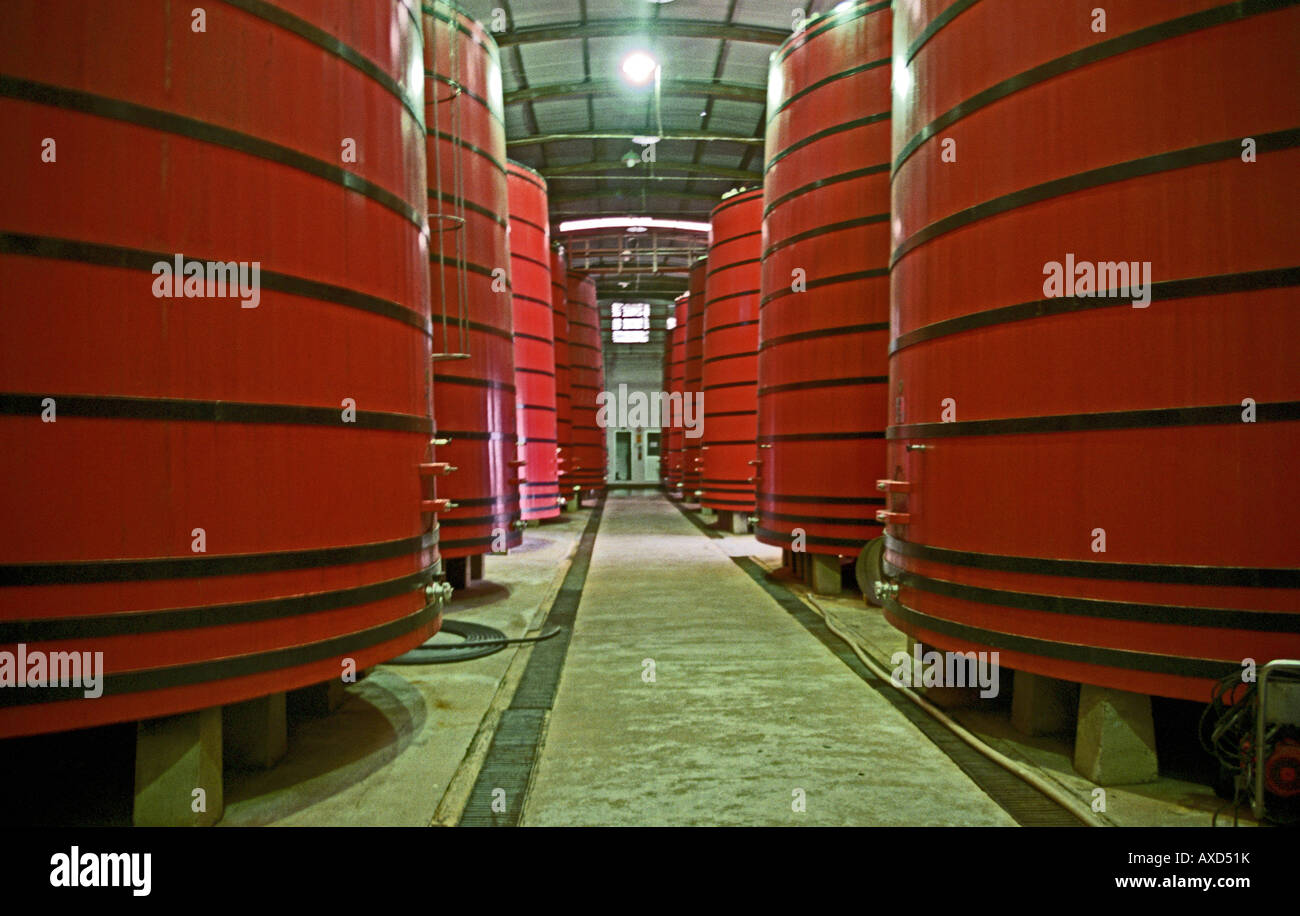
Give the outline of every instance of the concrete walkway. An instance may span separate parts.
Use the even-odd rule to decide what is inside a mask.
[[[599,530],[571,644],[523,821],[532,825],[1014,825],[1009,816],[868,685],[861,681],[731,561],[722,542],[707,539],[661,495],[610,498]]]

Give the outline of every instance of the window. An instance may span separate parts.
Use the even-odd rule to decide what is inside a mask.
[[[612,343],[647,343],[649,339],[650,317],[650,303],[630,303],[614,302],[611,306],[612,326]]]

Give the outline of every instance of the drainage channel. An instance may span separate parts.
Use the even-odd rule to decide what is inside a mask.
[[[574,558],[542,625],[544,629],[560,628],[560,632],[546,641],[536,643],[508,708],[503,711],[488,751],[459,821],[459,826],[518,826],[541,744],[547,715],[551,710],[570,641],[590,563],[591,555],[604,507],[603,497],[593,509],[581,536]]]
[[[1085,826],[1071,811],[977,752],[928,714],[884,683],[858,659],[851,649],[828,628],[824,621],[787,588],[768,579],[766,569],[749,557],[732,557],[733,561],[775,600],[788,613],[861,679],[883,697],[965,773],[982,790],[1001,807],[1021,826]]]

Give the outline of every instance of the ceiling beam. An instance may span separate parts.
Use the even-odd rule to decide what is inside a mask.
[[[662,18],[652,23],[630,19],[602,19],[583,22],[530,27],[493,34],[498,46],[503,47],[521,44],[577,39],[641,36],[717,39],[778,45],[790,37],[790,29],[711,22],[676,18]]]
[[[641,197],[634,192],[619,193],[613,190],[596,190],[556,195],[550,195],[549,200],[551,204],[633,196]],[[662,194],[654,194],[650,196],[675,200],[693,200],[718,204],[721,200],[721,193],[695,192],[667,192]],[[667,218],[684,219],[698,218],[701,213],[707,215],[707,211],[702,210],[698,213],[688,214],[678,213]],[[586,216],[612,215],[616,214],[594,214],[587,211]],[[639,209],[631,208],[636,210],[635,215],[640,216],[645,215]]]
[[[505,105],[543,100],[571,98],[587,95],[612,95],[627,92],[626,84],[618,80],[585,80],[581,81],[521,88],[505,93],[504,99]],[[662,90],[665,96],[701,96],[762,104],[766,104],[766,88],[757,86],[717,81],[689,79],[667,79],[662,82]]]
[[[627,130],[629,131],[584,131],[548,134],[539,134],[512,138],[507,141],[507,147],[516,147],[572,140],[590,140],[631,139],[638,136],[644,136],[644,132]],[[762,145],[763,139],[745,135],[724,135],[701,130],[680,130],[666,133],[659,139],[666,142],[674,140],[728,142],[746,145]]]
[[[643,180],[650,176],[643,175],[639,164],[634,168],[628,168],[621,160],[606,161],[592,161],[549,166],[540,170],[547,179],[569,177],[591,171],[610,171],[616,174],[603,177]],[[741,181],[752,180],[761,182],[763,175],[754,171],[703,163],[671,161],[656,161],[655,172],[677,171],[735,179]]]
[[[586,273],[617,277],[621,275],[631,276],[636,275],[651,275],[655,276],[674,275],[688,275],[690,266],[672,267],[655,267],[642,265],[632,266],[597,262],[588,267],[584,266],[580,269]]]

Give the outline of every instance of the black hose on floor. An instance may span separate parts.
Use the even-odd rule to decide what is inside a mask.
[[[495,628],[466,621],[445,620],[439,632],[463,637],[464,642],[447,644],[428,642],[386,663],[393,665],[418,665],[455,663],[488,656],[500,651],[507,645],[538,642],[550,639],[562,631],[560,627],[554,627],[536,637],[507,638],[505,633]]]

